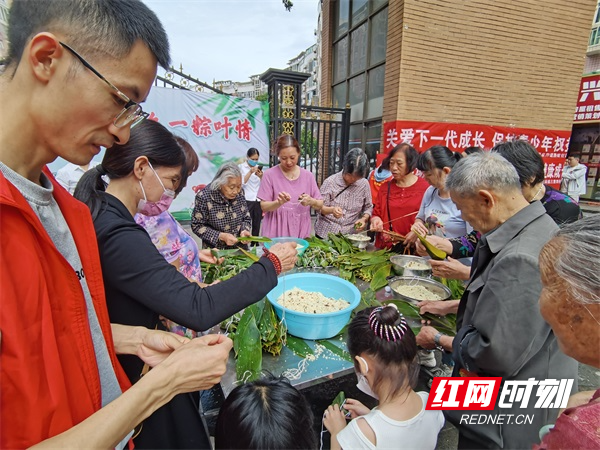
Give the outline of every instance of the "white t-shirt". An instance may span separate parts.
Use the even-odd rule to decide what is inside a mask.
[[[424,410],[429,393],[423,392],[416,392],[422,398],[422,409],[415,417],[405,421],[392,420],[376,408],[366,415],[353,420],[337,435],[337,439],[343,450],[362,449],[429,449],[433,450],[436,446],[438,434],[444,424],[444,417],[442,411]],[[376,445],[372,444],[360,430],[357,420],[365,419],[375,433],[376,439]]]
[[[80,166],[70,163],[67,164],[67,165],[57,171],[56,175],[56,179],[72,196],[80,178],[84,175],[86,171]],[[88,170],[92,169],[101,163],[94,161],[90,161]]]
[[[261,180],[259,177],[254,174],[250,175],[247,183],[244,183],[245,176],[251,169],[247,162],[238,165],[242,175],[242,180],[245,197],[246,201],[257,201],[257,195]]]

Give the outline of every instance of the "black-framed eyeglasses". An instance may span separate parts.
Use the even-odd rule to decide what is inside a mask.
[[[121,128],[130,125],[132,128],[147,118],[149,114],[143,111],[141,106],[132,100],[111,83],[80,55],[76,51],[66,44],[62,42],[59,42],[62,46],[72,53],[82,64],[110,87],[125,104],[122,111],[115,117],[113,122],[115,126]]]

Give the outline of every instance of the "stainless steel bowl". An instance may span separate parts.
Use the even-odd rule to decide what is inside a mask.
[[[416,303],[423,300],[409,297],[398,292],[396,290],[399,286],[408,285],[419,285],[436,294],[441,297],[441,300],[448,300],[451,296],[451,292],[449,288],[442,284],[432,279],[426,278],[407,276],[402,276],[398,277],[392,277],[388,279],[388,285],[391,289],[394,298],[411,302]]]
[[[358,248],[361,249],[365,249],[368,245],[370,242],[370,238],[365,234],[349,234],[344,236],[351,242],[353,246]]]
[[[432,268],[428,260],[419,256],[403,255],[395,255],[390,257],[390,261],[393,267],[394,273],[399,276],[414,276],[426,278],[432,276]],[[418,269],[407,267],[411,263],[418,263],[428,267],[425,269]]]

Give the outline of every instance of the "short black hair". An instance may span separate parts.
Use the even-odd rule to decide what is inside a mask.
[[[436,145],[431,147],[421,154],[419,156],[417,164],[417,168],[422,171],[428,171],[436,168],[439,169],[446,167],[452,168],[456,163],[462,159],[462,155],[458,152],[454,152],[445,146]]]
[[[255,155],[261,156],[257,148],[252,147],[248,149],[247,153],[247,157],[249,158]]]
[[[481,147],[477,146],[471,146],[466,148],[465,148],[464,152],[463,150],[464,155],[469,155],[477,153],[483,153],[484,151]]]
[[[386,157],[382,162],[381,167],[386,170],[389,170],[389,164],[391,159],[397,152],[401,152],[405,155],[406,163],[407,174],[413,172],[416,168],[417,163],[419,155],[413,146],[407,143],[401,143],[396,146],[390,151]]]
[[[520,186],[534,186],[544,180],[544,163],[541,155],[528,141],[521,139],[506,141],[496,144],[491,151],[499,154],[511,163],[515,168],[519,177]]]
[[[42,32],[56,32],[65,35],[66,42],[87,58],[99,57],[109,55],[114,58],[120,58],[128,54],[135,42],[139,40],[145,43],[163,68],[167,69],[170,65],[169,44],[166,33],[158,17],[141,0],[13,0],[9,12],[7,36],[9,43],[8,54],[3,63],[7,66],[18,64],[28,41],[36,34]]]
[[[307,399],[283,377],[277,378],[266,372],[261,379],[238,386],[229,395],[221,407],[215,429],[215,449],[318,449],[318,441],[316,432],[313,428],[313,415]]]

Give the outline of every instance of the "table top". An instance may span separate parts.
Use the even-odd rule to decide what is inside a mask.
[[[279,356],[274,356],[263,352],[262,369],[270,372],[276,376],[284,375],[289,379],[292,385],[299,389],[309,387],[322,382],[353,373],[354,369],[353,363],[346,360],[320,345],[315,341],[306,339],[305,341],[315,353],[314,357],[301,358],[284,346]],[[226,374],[222,377],[221,386],[226,397],[238,384],[236,380],[235,361],[232,351],[229,358]],[[334,267],[309,269],[305,268],[295,268],[285,274],[300,273],[324,273],[332,275],[339,275],[338,269]],[[342,335],[326,340],[343,350],[347,351],[346,336]],[[361,292],[368,288],[369,284],[361,280],[357,280],[356,286]]]

